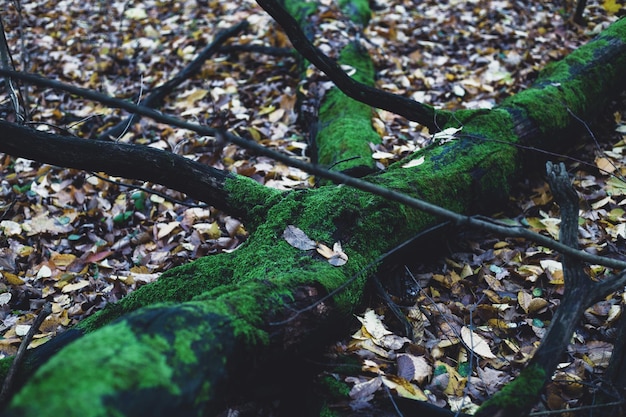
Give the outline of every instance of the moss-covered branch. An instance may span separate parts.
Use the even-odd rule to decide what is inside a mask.
[[[68,136],[57,135],[39,131],[0,119],[0,151],[5,153],[54,165],[86,170],[93,172],[105,172],[111,175],[131,179],[139,179],[163,185],[184,193],[189,197],[209,204],[243,218],[258,204],[262,204],[265,199],[274,197],[278,191],[263,187],[251,180],[197,162],[174,153],[139,145],[89,140]],[[241,194],[236,206],[230,206],[229,191],[224,188],[226,179],[241,182],[240,186],[247,189],[245,197]]]
[[[323,165],[330,166],[337,170],[357,176],[362,176],[375,170],[375,163],[373,158],[370,144],[381,144],[381,139],[371,126],[372,108],[347,96],[336,87],[332,87],[326,94],[319,109],[319,123],[317,135],[318,162]],[[375,74],[372,61],[366,51],[362,50],[358,43],[350,43],[341,52],[339,60],[340,64],[348,66],[354,70],[353,78],[364,84],[373,86]]]

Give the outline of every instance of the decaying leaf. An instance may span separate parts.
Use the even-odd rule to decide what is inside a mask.
[[[458,128],[449,127],[441,131],[434,134],[433,136],[433,140],[438,141],[445,141],[443,142],[453,139],[455,136],[455,134],[462,130],[462,127]]]
[[[365,400],[371,397],[382,385],[382,381],[380,377],[377,377],[360,382],[357,382],[350,391],[349,396],[353,399]]]
[[[409,354],[399,354],[396,360],[398,368],[397,375],[409,381],[416,381],[420,386],[426,382],[432,377],[433,369],[424,356],[416,356]]]
[[[374,310],[368,309],[365,313],[363,317],[357,316],[357,319],[362,323],[363,327],[371,337],[375,339],[379,339],[386,335],[394,334],[386,328],[382,322],[381,317],[376,314]]]
[[[387,387],[396,391],[397,395],[401,397],[419,401],[427,401],[428,398],[420,388],[403,378],[391,375],[386,375],[381,377],[382,381]]]
[[[409,168],[418,166],[424,163],[426,157],[422,156],[421,157],[413,159],[410,161],[402,165],[402,168]]]
[[[468,327],[464,326],[461,329],[461,338],[468,347],[472,351],[483,358],[488,359],[496,359],[496,356],[492,352],[486,340],[481,336],[471,330]]]
[[[285,229],[283,233],[283,237],[290,245],[298,249],[303,250],[311,250],[316,249],[317,243],[311,239],[300,229],[292,225],[288,225]]]

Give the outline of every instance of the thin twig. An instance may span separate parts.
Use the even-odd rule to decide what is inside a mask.
[[[621,405],[625,403],[624,401],[616,401],[614,402],[576,407],[567,409],[555,410],[550,410],[528,413],[529,417],[543,416],[550,415],[571,413],[579,411],[583,411],[603,408],[616,406]]]
[[[212,206],[205,204],[194,204],[186,202],[176,199],[158,191],[136,185],[114,180],[107,177],[94,172],[92,172],[89,174],[102,180],[119,186],[137,190],[142,191],[146,193],[155,195],[165,199],[175,204],[176,204],[188,207],[199,208],[207,208]]]
[[[435,128],[433,122],[437,117],[442,124],[450,118],[451,112],[443,110],[438,110],[431,106],[416,101],[403,96],[386,92],[356,81],[344,72],[339,64],[320,51],[307,37],[300,27],[298,23],[284,8],[279,1],[271,0],[257,0],[258,4],[273,18],[279,23],[297,51],[328,76],[339,89],[349,97],[371,106],[389,111],[402,116],[409,120],[417,122],[431,128]]]
[[[6,89],[12,103],[16,118],[19,124],[23,124],[26,119],[20,104],[20,99],[18,90],[15,86],[10,76],[7,76],[5,80]],[[0,16],[0,62],[3,68],[9,70],[14,69],[10,52],[5,32],[2,16]]]
[[[151,91],[142,102],[142,107],[155,108],[159,107],[167,95],[171,93],[178,86],[198,73],[201,69],[204,62],[208,59],[229,39],[247,28],[249,24],[245,19],[243,21],[227,29],[223,30],[216,34],[214,40],[206,47],[186,66],[175,76]],[[112,137],[119,137],[123,136],[122,132],[127,130],[131,125],[139,120],[140,113],[130,111],[133,113],[126,119],[97,136],[99,140],[108,140]]]
[[[489,231],[500,235],[524,238],[564,254],[575,257],[585,262],[601,265],[617,269],[626,269],[626,261],[599,256],[580,250],[574,249],[551,238],[522,227],[497,225],[472,216],[468,216],[445,209],[439,206],[375,184],[337,172],[330,171],[320,166],[296,159],[268,148],[254,141],[248,140],[225,131],[184,121],[172,116],[165,115],[153,109],[135,105],[127,101],[116,99],[105,94],[55,81],[31,74],[0,69],[0,75],[11,76],[38,85],[58,89],[114,107],[124,109],[151,118],[156,121],[196,132],[202,135],[215,136],[257,153],[271,158],[314,175],[328,179],[337,184],[343,184],[405,205],[431,214],[444,220],[448,220],[458,225],[463,225]]]
[[[3,384],[0,394],[0,407],[4,405],[8,399],[12,389],[13,381],[23,359],[28,346],[41,325],[46,318],[51,312],[51,302],[46,302],[30,327],[27,333],[24,337],[13,360]]]

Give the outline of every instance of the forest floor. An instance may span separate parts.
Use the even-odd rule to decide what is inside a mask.
[[[167,269],[207,255],[235,249],[248,236],[244,223],[207,205],[160,186],[42,164],[0,154],[0,356],[13,355],[45,301],[52,301],[52,312],[30,346],[41,345],[86,316],[156,278]],[[350,397],[333,406],[357,409],[387,396],[385,386],[404,397],[420,399],[468,413],[517,374],[531,356],[556,309],[563,290],[562,268],[556,253],[528,242],[466,231],[443,243],[437,256],[393,267],[381,279],[388,288],[399,281],[406,286],[392,295],[410,317],[417,340],[401,349],[390,341],[403,339],[385,303],[374,300],[359,316],[362,328],[329,348],[328,357],[351,355],[360,359],[362,371],[352,375],[328,374],[351,385]],[[323,0],[316,18],[315,44],[329,55],[357,36],[375,59],[379,88],[447,109],[492,107],[504,98],[529,86],[542,68],[579,47],[614,21],[624,8],[613,0],[588,2],[585,27],[570,23],[571,1],[534,2],[470,0],[407,1],[378,0],[370,24],[363,30],[346,21],[333,3]],[[178,73],[220,31],[247,20],[250,28],[225,44],[289,49],[290,43],[277,25],[252,1],[91,1],[10,2],[0,14],[15,68],[141,103],[149,92]],[[301,81],[294,56],[231,50],[218,52],[203,65],[201,72],[170,94],[161,110],[193,122],[219,127],[306,160],[308,143],[301,115],[315,113],[314,105],[329,86],[327,78],[311,67]],[[626,100],[623,95],[595,124],[580,120],[581,145],[567,156],[549,156],[566,162],[581,200],[580,235],[584,249],[603,255],[624,257],[626,238]],[[589,309],[538,409],[558,410],[594,404],[612,347],[614,324],[624,308],[624,293],[616,293]],[[308,174],[231,145],[143,119],[112,140],[165,149],[252,178],[265,185],[282,189],[312,187],[316,183]],[[92,139],[127,117],[122,112],[54,90],[21,86],[24,104],[29,110],[29,123],[37,129]],[[530,173],[506,211],[497,214],[499,219],[519,222],[556,238],[560,216],[540,172]],[[371,122],[384,141],[372,152],[380,170],[430,142],[434,133],[385,111],[375,111]],[[6,90],[1,90],[0,116],[15,120]],[[610,271],[592,265],[588,272],[597,280]]]

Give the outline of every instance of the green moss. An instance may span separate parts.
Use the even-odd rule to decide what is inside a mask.
[[[14,357],[5,357],[7,358],[2,358],[0,361],[0,381],[3,381],[6,377],[11,366],[13,362]]]
[[[342,399],[349,398],[349,394],[351,389],[349,385],[345,382],[340,380],[336,377],[332,375],[324,375],[320,380],[320,384],[323,390],[329,394],[332,398],[337,399]]]
[[[79,324],[80,329],[91,331],[125,314],[141,307],[161,302],[181,302],[191,300],[225,299],[218,313],[231,317],[238,334],[244,334],[251,339],[264,339],[250,325],[263,313],[280,309],[291,297],[290,291],[301,285],[320,284],[330,292],[354,276],[359,277],[334,299],[340,310],[349,313],[360,300],[365,280],[371,271],[363,272],[364,266],[390,248],[438,221],[433,217],[396,203],[347,187],[325,186],[318,189],[287,192],[257,192],[257,183],[234,181],[228,184],[233,200],[240,198],[257,213],[256,221],[259,225],[245,244],[233,253],[207,257],[167,272],[156,282],[141,288],[120,301]],[[486,140],[492,136],[500,141],[514,141],[511,117],[505,110],[458,112],[456,123],[463,128],[458,137],[448,144],[428,149],[423,165],[408,169],[397,163],[384,174],[368,178],[373,182],[426,200],[458,212],[471,212],[494,208],[499,200],[507,196],[508,184],[517,169],[515,165],[515,147]],[[350,260],[343,267],[334,267],[318,254],[293,248],[282,238],[286,225],[298,226],[311,238],[330,247],[340,241]],[[260,302],[256,294],[263,291],[264,297]],[[242,315],[242,329],[237,326]]]
[[[149,307],[84,336],[66,347],[41,367],[22,390],[13,398],[8,415],[36,415],[41,416],[74,415],[81,416],[140,415],[148,405],[167,414],[168,410],[175,414],[180,410],[180,404],[192,404],[215,398],[218,388],[212,383],[221,380],[226,373],[227,362],[235,347],[234,331],[229,319],[218,314],[220,300],[207,303],[194,302],[175,304],[160,304]],[[72,408],[68,410],[67,405],[71,397]]]
[[[370,143],[378,144],[382,141],[379,136],[373,129],[371,124],[372,108],[350,98],[334,86],[326,94],[321,104],[319,112],[319,128],[317,136],[318,162],[324,165],[332,166],[336,169],[343,171],[354,169],[361,171],[373,171],[375,166],[374,161],[371,157]],[[370,86],[374,85],[374,68],[370,57],[357,43],[351,43],[342,50],[339,60],[340,64],[350,66],[355,72],[351,76],[354,80]]]
[[[549,134],[556,137],[575,122],[574,116],[588,118],[601,109],[608,96],[607,91],[619,91],[620,87],[612,84],[618,75],[615,69],[626,65],[626,58],[611,59],[611,63],[606,62],[606,57],[616,48],[614,36],[624,36],[624,23],[620,25],[613,25],[598,38],[579,48],[560,61],[550,64],[542,71],[532,87],[515,95],[504,101],[500,107],[520,110],[522,114],[535,122],[535,127],[544,135]],[[538,140],[544,140],[546,136],[540,136]]]
[[[600,36],[605,39],[609,39],[614,38],[619,39],[622,43],[626,43],[626,19],[621,18],[615,22],[602,32]]]
[[[246,226],[251,233],[256,227],[256,226],[264,221],[266,213],[264,209],[279,199],[282,192],[279,190],[264,186],[249,178],[238,175],[235,179],[227,179],[224,185],[224,190],[228,193],[228,197],[236,206],[241,208],[241,211],[246,213]]]
[[[152,304],[166,302],[180,302],[187,301],[201,293],[223,284],[231,282],[232,276],[231,257],[223,254],[205,258],[167,271],[157,281],[142,287],[128,295],[118,303],[108,305],[101,311],[81,321],[76,327],[86,332],[90,332],[128,313]]]
[[[546,375],[544,370],[537,366],[529,366],[523,370],[517,378],[504,387],[490,399],[482,404],[479,411],[489,408],[495,408],[509,410],[511,411],[529,409],[536,401],[546,381]]]
[[[354,23],[359,24],[363,26],[367,26],[371,17],[372,12],[371,11],[368,0],[339,0],[338,4],[343,13]]]
[[[320,417],[337,417],[341,416],[341,414],[329,408],[327,404],[324,404],[321,409],[319,413]]]
[[[307,17],[317,12],[318,3],[313,1],[295,0],[296,1],[289,0],[285,0],[283,4],[288,13],[293,17],[301,24],[306,21]]]
[[[505,109],[494,109],[486,111],[460,111],[455,114],[455,121],[443,127],[463,128],[445,145],[436,145],[416,154],[413,158],[425,158],[421,164],[412,168],[403,168],[407,161],[402,161],[391,166],[385,174],[374,181],[388,188],[415,196],[429,202],[459,213],[490,212],[507,199],[510,184],[519,173],[516,143],[517,139],[513,130],[512,116]],[[406,213],[417,222],[423,222],[428,219],[432,223],[436,219],[424,216],[419,212]]]
[[[127,324],[121,323],[114,326],[108,326],[99,331],[99,338],[83,338],[81,343],[71,344],[63,350],[63,354],[55,356],[34,375],[27,387],[16,394],[11,404],[11,410],[18,410],[25,415],[34,412],[33,407],[38,407],[39,401],[45,401],[45,406],[37,410],[40,416],[51,416],[68,415],[68,401],[71,401],[73,415],[90,416],[104,416],[115,415],[107,404],[106,398],[119,390],[162,387],[169,393],[176,394],[175,387],[163,387],[163,383],[171,378],[173,370],[158,353],[160,342],[144,336],[140,337],[134,334]],[[57,395],[64,386],[70,386],[72,393],[67,397]],[[93,368],[92,372],[84,372],[86,364]],[[115,368],[114,372],[109,371]]]

